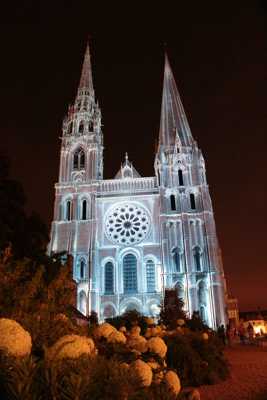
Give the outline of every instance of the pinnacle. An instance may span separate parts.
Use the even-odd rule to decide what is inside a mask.
[[[93,92],[93,88],[92,71],[91,65],[90,54],[89,43],[87,43],[87,45],[85,53],[84,58],[81,75],[79,87],[79,89],[86,89],[92,92]]]
[[[160,130],[160,138],[159,136],[160,145],[168,147],[174,146],[177,140],[176,136],[178,136],[182,146],[191,146],[193,142],[193,138],[190,129],[185,113],[169,62],[167,54],[165,52],[165,59],[164,76],[163,89],[161,113]]]

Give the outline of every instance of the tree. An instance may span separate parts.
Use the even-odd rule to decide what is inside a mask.
[[[12,254],[14,258],[19,259],[26,257],[37,259],[41,257],[45,254],[46,248],[49,238],[48,231],[46,226],[36,212],[29,216],[28,217],[25,211],[26,197],[22,185],[9,177],[10,163],[6,156],[0,155],[0,251],[3,257],[6,248],[12,248]]]
[[[177,325],[177,320],[180,319],[186,320],[186,315],[183,309],[184,305],[183,301],[182,299],[178,297],[178,294],[176,289],[165,289],[164,297],[163,302],[161,306],[160,317],[160,322],[172,329],[176,327]]]

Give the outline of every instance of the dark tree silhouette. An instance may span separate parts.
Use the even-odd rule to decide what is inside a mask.
[[[178,297],[178,294],[176,289],[165,289],[164,297],[161,308],[160,315],[160,320],[163,324],[172,329],[176,327],[177,325],[177,321],[178,319],[182,319],[186,320],[186,315],[183,309],[184,305],[183,301],[182,299]]]

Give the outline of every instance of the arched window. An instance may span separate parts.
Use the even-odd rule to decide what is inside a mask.
[[[171,195],[170,196],[171,210],[174,211],[176,210],[176,200],[174,195],[173,194]]]
[[[175,272],[181,272],[181,255],[178,248],[175,248],[173,251],[173,260]]]
[[[76,169],[74,170],[79,169],[79,153],[77,152],[75,152],[74,155],[73,164],[73,168]]]
[[[79,133],[83,133],[84,129],[84,123],[82,120],[79,125]]]
[[[106,319],[107,318],[111,318],[115,317],[116,313],[115,308],[111,305],[107,305],[104,309],[103,313],[103,317]]]
[[[152,293],[150,292],[155,292],[156,288],[155,275],[155,265],[153,261],[152,260],[148,260],[146,264],[146,269],[147,287],[147,292]]]
[[[80,152],[80,168],[78,169],[84,169],[85,167],[85,154],[83,150]]]
[[[87,302],[86,295],[84,291],[81,291],[79,294],[79,299],[78,304],[79,302],[78,306],[79,310],[82,314],[86,315],[86,308],[87,308],[86,306]]]
[[[114,292],[114,270],[113,265],[111,262],[107,262],[105,265],[105,294],[113,294]]]
[[[85,167],[85,154],[83,150],[84,149],[78,148],[75,152],[73,158],[73,168],[76,170],[84,169]]]
[[[71,122],[69,126],[68,133],[71,134],[73,129],[73,123]]]
[[[136,293],[137,291],[137,261],[136,257],[132,254],[127,254],[123,259],[123,271],[124,291],[126,293]]]
[[[178,282],[175,284],[175,288],[177,293],[177,297],[183,300],[184,303],[185,291],[184,284],[182,282]]]
[[[160,172],[158,170],[157,176],[158,174],[158,185],[161,186],[160,176]]]
[[[191,193],[190,196],[190,201],[191,209],[196,209],[195,197],[193,193]]]
[[[195,247],[193,251],[194,262],[195,270],[196,271],[198,272],[201,271],[202,267],[202,256],[201,249],[199,247]]]
[[[200,316],[201,320],[205,323],[206,322],[206,318],[205,307],[204,306],[200,306]]]
[[[80,279],[84,279],[85,277],[85,263],[84,259],[81,259],[79,265],[80,263],[79,267],[79,271]]]
[[[178,175],[179,185],[182,186],[184,185],[183,178],[183,174],[182,170],[179,169],[178,171]]]
[[[84,200],[82,200],[81,219],[83,220],[87,220],[87,202],[84,198]]]
[[[67,200],[66,202],[65,209],[65,218],[68,222],[69,221],[73,218],[70,217],[72,217],[71,212],[71,200]]]

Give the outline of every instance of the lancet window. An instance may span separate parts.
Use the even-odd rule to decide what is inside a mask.
[[[178,177],[179,185],[182,186],[184,185],[183,174],[182,170],[180,168],[178,171]]]
[[[70,221],[72,218],[72,205],[71,200],[67,200],[65,204],[65,220]]]
[[[178,248],[174,248],[173,251],[173,260],[174,268],[175,272],[181,272],[182,268],[181,258],[181,254]]]
[[[196,209],[196,206],[195,197],[193,193],[191,193],[190,196],[190,201],[191,209]]]
[[[152,260],[148,260],[146,264],[146,269],[147,287],[147,292],[151,292],[149,293],[155,292],[156,288],[155,273],[155,264]]]
[[[175,195],[171,194],[173,195],[170,195],[170,198],[171,210],[174,211],[176,210],[176,202]]]
[[[198,246],[194,248],[193,251],[194,262],[195,270],[196,271],[198,272],[202,270],[202,254],[201,250]]]
[[[114,268],[112,262],[107,262],[105,265],[105,277],[104,275],[105,281],[105,294],[113,294],[114,292]]]
[[[85,154],[83,149],[79,148],[75,151],[73,159],[73,166],[74,170],[80,170],[85,168]]]
[[[123,259],[123,271],[124,291],[126,293],[136,293],[137,291],[137,261],[136,257],[132,254],[127,254]]]

